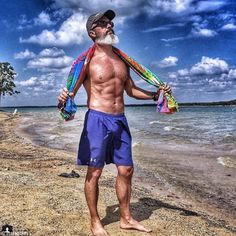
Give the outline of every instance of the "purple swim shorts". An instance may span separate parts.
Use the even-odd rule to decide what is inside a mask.
[[[84,127],[81,136],[78,153],[77,162],[78,165],[89,165],[87,166],[102,168],[106,164],[115,163],[113,164],[124,166],[133,166],[132,153],[132,139],[126,118],[124,114],[109,114],[95,110],[89,109],[85,116]]]

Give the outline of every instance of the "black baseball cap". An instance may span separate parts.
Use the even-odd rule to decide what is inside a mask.
[[[87,30],[88,34],[90,30],[91,29],[93,24],[104,16],[108,18],[110,20],[112,20],[115,16],[115,12],[112,10],[108,10],[104,12],[100,12],[90,15],[88,19],[86,25]]]

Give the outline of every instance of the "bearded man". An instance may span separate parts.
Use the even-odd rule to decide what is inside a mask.
[[[131,188],[131,182],[134,169],[133,166],[132,153],[131,136],[127,121],[124,112],[124,90],[131,97],[145,100],[152,99],[156,100],[158,97],[158,92],[150,92],[137,87],[134,83],[130,76],[129,68],[113,51],[112,45],[116,44],[119,40],[113,29],[114,24],[112,21],[115,16],[115,12],[111,10],[94,14],[89,17],[86,24],[87,31],[89,36],[94,42],[96,46],[94,53],[87,67],[86,78],[81,82],[79,86],[83,85],[87,93],[87,102],[88,110],[85,117],[84,127],[80,141],[78,155],[77,164],[88,166],[85,184],[85,194],[91,218],[91,230],[94,235],[108,235],[101,222],[98,212],[97,207],[99,191],[98,182],[105,164],[113,163],[116,165],[118,173],[116,180],[116,192],[120,208],[120,227],[123,229],[134,229],[146,232],[151,232],[151,230],[141,224],[132,217],[130,210]],[[73,94],[69,94],[65,87],[58,98],[60,103],[65,103],[69,96],[73,96]],[[167,93],[171,92],[170,87],[166,85],[161,88]]]

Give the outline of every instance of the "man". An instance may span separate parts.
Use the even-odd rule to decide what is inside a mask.
[[[134,229],[146,232],[152,232],[147,228],[132,218],[130,210],[131,187],[131,183],[133,172],[133,163],[131,151],[132,147],[131,142],[131,136],[127,122],[124,113],[124,90],[131,97],[145,100],[152,99],[156,100],[158,97],[158,92],[152,92],[136,87],[130,76],[129,70],[126,65],[112,50],[112,45],[118,42],[118,38],[114,33],[113,27],[114,25],[112,21],[115,16],[114,10],[107,11],[91,15],[88,19],[86,26],[89,37],[95,42],[96,48],[93,56],[87,68],[85,80],[81,82],[86,90],[88,98],[87,103],[89,109],[85,118],[84,128],[81,137],[78,154],[78,164],[88,166],[85,184],[85,194],[91,218],[91,230],[94,235],[108,235],[101,223],[97,209],[98,195],[98,181],[105,164],[113,163],[117,166],[118,174],[116,180],[116,192],[120,207],[120,227],[123,229]],[[73,93],[68,95],[68,90],[64,88],[58,99],[60,103],[65,103],[69,95],[73,97]],[[171,88],[166,85],[161,88],[167,93],[171,93]]]

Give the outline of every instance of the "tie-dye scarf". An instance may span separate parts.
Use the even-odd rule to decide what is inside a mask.
[[[93,55],[95,50],[96,44],[92,45],[88,50],[81,54],[73,64],[68,77],[66,86],[70,94],[72,92],[75,96],[80,86],[83,82],[86,76],[86,70],[89,63]],[[159,79],[156,75],[146,68],[137,62],[120,50],[114,47],[113,46],[113,51],[137,74],[143,79],[150,84],[158,88],[164,85],[164,82]],[[165,94],[163,90],[159,90],[159,97],[157,103],[157,111],[164,113],[170,114],[178,111],[178,105],[174,98],[171,94]],[[60,113],[63,118],[67,121],[73,119],[77,109],[77,107],[72,97],[69,97],[65,104],[59,104],[58,107],[61,111]]]

